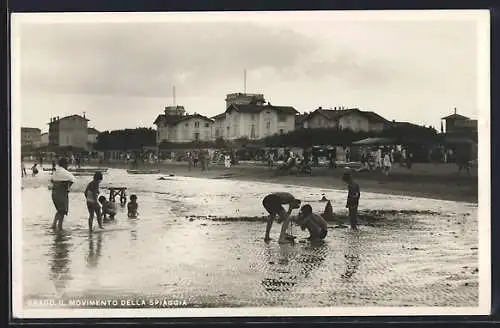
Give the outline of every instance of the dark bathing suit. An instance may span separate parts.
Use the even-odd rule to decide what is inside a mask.
[[[280,211],[284,210],[281,199],[278,195],[274,194],[269,194],[264,198],[262,203],[264,207],[268,212],[271,215],[275,215],[279,214]]]
[[[62,213],[65,215],[69,214],[68,213],[69,206],[68,191],[68,182],[64,181],[54,181],[53,183],[52,194],[52,199],[55,207],[58,213]]]

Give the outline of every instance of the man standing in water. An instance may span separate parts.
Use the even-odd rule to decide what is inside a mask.
[[[357,230],[357,214],[359,202],[360,194],[360,190],[359,185],[355,182],[350,173],[344,173],[342,180],[347,184],[348,188],[348,194],[346,207],[349,211],[349,217],[350,225],[352,230]]]
[[[277,192],[267,195],[263,200],[263,205],[269,214],[267,221],[265,236],[264,240],[267,241],[271,240],[270,236],[269,236],[273,221],[276,216],[279,216],[278,223],[282,223],[281,231],[279,239],[279,243],[287,243],[291,242],[286,233],[288,226],[290,222],[290,215],[293,209],[299,208],[301,201],[297,199],[289,193],[283,192]],[[285,204],[289,205],[289,209],[287,213],[282,205],[286,205]]]
[[[93,231],[93,224],[94,214],[96,215],[98,224],[101,229],[103,229],[102,220],[101,208],[98,202],[99,192],[99,183],[103,180],[103,176],[101,172],[95,172],[93,179],[87,186],[84,193],[86,198],[86,202],[89,215],[88,223],[89,231]]]
[[[69,172],[67,170],[68,166],[68,162],[65,158],[61,158],[58,163],[59,167],[56,168],[51,179],[52,185],[52,200],[57,212],[56,212],[52,226],[53,230],[54,229],[62,230],[62,227],[64,218],[68,213],[69,204],[69,200],[68,195],[70,186],[76,182],[76,178]]]

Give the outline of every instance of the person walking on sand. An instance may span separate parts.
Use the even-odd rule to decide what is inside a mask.
[[[191,152],[187,152],[188,169],[190,172],[193,166],[193,157]]]
[[[386,152],[383,158],[383,165],[384,173],[387,177],[389,174],[389,172],[391,168],[391,161],[390,157],[389,152]]]
[[[285,192],[276,192],[268,195],[263,199],[262,204],[269,214],[267,220],[267,222],[264,241],[268,241],[271,240],[270,235],[270,231],[275,217],[279,216],[278,223],[282,223],[281,231],[279,238],[279,243],[287,243],[291,242],[290,236],[286,234],[287,229],[290,222],[290,215],[293,209],[299,208],[301,201],[295,198],[292,194]],[[283,207],[283,205],[290,205],[287,213]]]
[[[86,203],[89,214],[88,223],[90,233],[93,229],[93,225],[94,215],[96,216],[99,228],[103,229],[102,220],[101,208],[98,202],[99,190],[99,183],[103,180],[103,176],[101,172],[95,172],[93,179],[87,186],[84,193],[86,199]]]
[[[357,215],[360,196],[360,189],[359,185],[355,182],[350,173],[344,173],[342,180],[347,184],[348,188],[348,194],[346,207],[349,211],[349,217],[350,225],[352,230],[357,230]]]
[[[55,229],[62,230],[63,223],[64,217],[68,214],[69,206],[69,199],[68,195],[70,186],[76,182],[76,178],[69,172],[67,170],[68,166],[68,162],[66,158],[60,158],[58,164],[59,166],[55,170],[51,178],[52,186],[52,198],[56,211],[52,225],[52,228]]]
[[[27,176],[26,167],[23,159],[21,159],[21,171],[22,177],[23,177]]]

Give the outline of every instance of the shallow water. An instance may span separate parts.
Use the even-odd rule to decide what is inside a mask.
[[[43,172],[38,176],[23,178],[22,203],[23,237],[23,260],[23,293],[25,298],[38,297],[164,297],[185,301],[192,307],[269,306],[478,306],[477,204],[363,193],[360,208],[360,232],[352,232],[332,222],[325,242],[317,246],[302,241],[308,234],[293,226],[298,242],[293,245],[278,245],[279,224],[274,224],[271,234],[276,239],[267,245],[262,241],[266,224],[261,219],[265,214],[260,200],[269,192],[284,190],[311,204],[315,211],[322,211],[326,203],[319,201],[324,193],[332,202],[334,212],[345,217],[345,191],[229,180],[174,177],[158,180],[161,175],[129,175],[123,170],[109,169],[100,189],[103,194],[107,186],[125,186],[138,197],[140,218],[128,219],[125,208],[120,208],[116,221],[107,225],[105,231],[88,234],[87,215],[83,191],[91,177],[78,177],[70,195],[70,213],[64,223],[64,232],[56,233],[49,229],[54,213],[48,185],[50,174]]]

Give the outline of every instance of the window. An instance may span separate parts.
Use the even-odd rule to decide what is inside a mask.
[[[251,132],[250,136],[251,138],[255,138],[255,126],[253,123],[251,126]]]
[[[254,121],[255,119],[255,114],[251,114],[251,120]]]
[[[209,123],[205,123],[204,126],[204,127],[208,128],[209,127]]]
[[[197,120],[194,125],[196,127],[194,128],[199,128],[199,123]]]
[[[287,120],[287,116],[288,115],[284,114],[279,113],[278,116],[278,121],[281,122],[286,122]]]
[[[194,136],[195,140],[198,141],[200,136],[200,134],[199,133],[195,133]]]
[[[280,135],[283,135],[284,134],[284,130],[282,129],[279,130]]]
[[[270,120],[267,120],[266,123],[266,129],[270,129],[271,128],[271,124]]]

